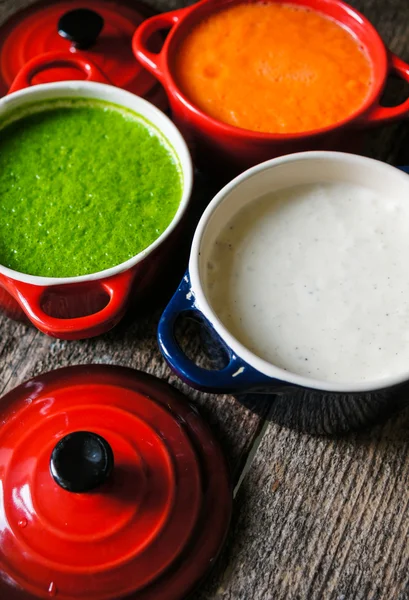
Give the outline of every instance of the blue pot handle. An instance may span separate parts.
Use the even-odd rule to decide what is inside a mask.
[[[208,370],[198,366],[188,358],[179,345],[175,337],[175,324],[179,316],[185,313],[197,313],[206,327],[210,329],[213,335],[216,335],[212,326],[196,306],[194,294],[191,288],[189,273],[187,271],[176,292],[163,313],[158,326],[158,341],[160,349],[169,365],[179,378],[192,387],[204,391],[214,393],[241,393],[269,387],[277,387],[282,383],[259,372],[235,354],[225,346],[229,360],[227,366],[221,370]]]

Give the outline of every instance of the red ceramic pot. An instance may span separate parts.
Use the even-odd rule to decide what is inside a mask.
[[[389,108],[380,106],[380,98],[388,76],[393,73],[409,82],[409,66],[387,50],[377,31],[363,15],[341,0],[291,0],[291,4],[301,5],[318,11],[330,17],[352,32],[366,50],[372,64],[373,74],[373,84],[370,94],[359,110],[335,125],[306,133],[286,134],[260,133],[239,128],[221,122],[207,115],[191,103],[178,87],[173,74],[173,60],[183,39],[198,22],[224,7],[238,4],[241,0],[203,0],[196,5],[153,17],[142,23],[136,31],[133,40],[133,51],[145,68],[155,75],[166,89],[176,123],[187,138],[192,140],[193,145],[198,144],[201,157],[212,157],[213,164],[221,163],[219,158],[241,168],[248,167],[277,156],[300,151],[319,149],[351,149],[351,132],[357,129],[396,120],[407,115],[409,110],[409,100],[395,107]],[[160,53],[149,52],[149,41],[154,34],[163,29],[171,30]],[[276,3],[282,0],[269,0]]]
[[[212,567],[223,545],[230,522],[232,495],[228,467],[218,443],[201,417],[182,395],[165,383],[144,373],[110,365],[91,365],[66,368],[38,376],[9,392],[0,402],[0,583],[0,600],[169,600],[182,600],[199,584]]]
[[[12,86],[9,94],[0,100],[0,119],[6,117],[9,112],[24,106],[50,99],[84,97],[108,101],[135,111],[156,127],[170,143],[179,159],[183,177],[183,193],[177,213],[168,227],[148,248],[122,264],[100,272],[84,276],[65,278],[50,278],[27,275],[0,265],[0,308],[9,316],[17,320],[26,317],[41,331],[51,336],[63,339],[78,339],[95,336],[104,333],[116,325],[126,312],[131,300],[145,297],[148,290],[158,278],[160,273],[168,268],[189,202],[192,187],[193,173],[191,159],[184,139],[170,120],[158,109],[147,101],[127,91],[110,85],[103,73],[89,59],[74,57],[68,53],[51,53],[34,58],[22,69]],[[83,71],[88,81],[72,81],[42,84],[30,87],[31,79],[40,71],[49,67],[54,68],[64,66],[74,67]]]

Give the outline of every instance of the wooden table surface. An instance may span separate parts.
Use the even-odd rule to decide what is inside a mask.
[[[409,599],[409,409],[404,409],[388,421],[363,432],[335,439],[314,436],[289,430],[270,422],[268,405],[256,415],[231,397],[201,394],[186,387],[168,369],[158,351],[155,334],[160,308],[153,313],[140,317],[132,315],[112,332],[97,339],[74,342],[52,340],[30,327],[0,318],[0,395],[32,376],[62,366],[90,363],[115,364],[133,367],[157,375],[181,390],[198,406],[215,431],[228,457],[236,487],[235,509],[231,531],[226,547],[212,574],[195,595],[193,600],[292,600]],[[351,3],[370,19],[391,49],[409,63],[409,0],[355,0]],[[409,128],[406,122],[370,133],[365,153],[394,164],[409,164]],[[32,3],[26,0],[0,0],[0,23],[20,7]],[[395,102],[409,93],[403,82],[391,81],[387,95],[387,102]],[[196,191],[199,204],[211,199],[211,191],[199,180]],[[182,5],[178,0],[155,0],[150,3],[159,10]],[[199,353],[199,342],[187,332],[184,340],[191,353]]]

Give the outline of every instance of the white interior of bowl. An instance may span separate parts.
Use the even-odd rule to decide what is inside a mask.
[[[180,222],[187,208],[191,193],[193,181],[193,170],[191,158],[186,144],[179,131],[168,117],[148,101],[122,89],[109,85],[87,81],[70,81],[38,85],[16,92],[0,99],[0,122],[16,109],[20,109],[38,102],[62,98],[88,98],[106,101],[134,111],[152,124],[162,135],[173,149],[179,160],[182,173],[182,182],[183,188],[181,200],[177,211],[172,221],[161,235],[147,248],[127,261],[116,266],[96,273],[77,277],[61,278],[38,277],[21,273],[0,265],[0,273],[15,280],[42,286],[59,285],[66,283],[76,283],[106,278],[126,270],[132,267],[144,259],[164,241]]]
[[[267,193],[301,184],[336,181],[354,183],[376,190],[378,194],[384,194],[409,201],[409,176],[393,167],[375,160],[348,154],[332,152],[307,152],[287,156],[262,163],[240,175],[219,192],[205,211],[197,228],[193,242],[189,265],[192,287],[195,295],[197,306],[212,324],[219,335],[235,353],[259,371],[271,377],[316,389],[331,391],[368,391],[390,386],[409,379],[409,364],[407,371],[397,376],[370,381],[344,383],[321,381],[288,372],[258,357],[233,337],[219,319],[208,302],[206,295],[207,262],[218,234],[240,209]]]

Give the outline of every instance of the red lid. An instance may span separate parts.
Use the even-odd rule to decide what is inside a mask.
[[[5,95],[21,68],[30,60],[39,55],[53,51],[77,53],[93,61],[104,73],[113,84],[145,97],[157,85],[157,81],[143,69],[132,53],[132,35],[143,20],[152,14],[147,8],[137,2],[102,0],[66,0],[58,2],[41,2],[17,13],[0,28],[0,95]],[[66,67],[58,67],[37,74],[33,83],[41,83],[72,79],[83,79],[84,75],[78,70]],[[80,37],[86,33],[85,43]]]
[[[139,600],[176,600],[184,597],[206,573],[220,550],[228,528],[231,508],[231,495],[225,462],[218,445],[198,413],[170,386],[151,376],[121,367],[92,365],[61,369],[35,378],[4,396],[0,404],[0,598],[7,600],[56,597],[62,600],[105,600],[126,597]]]

